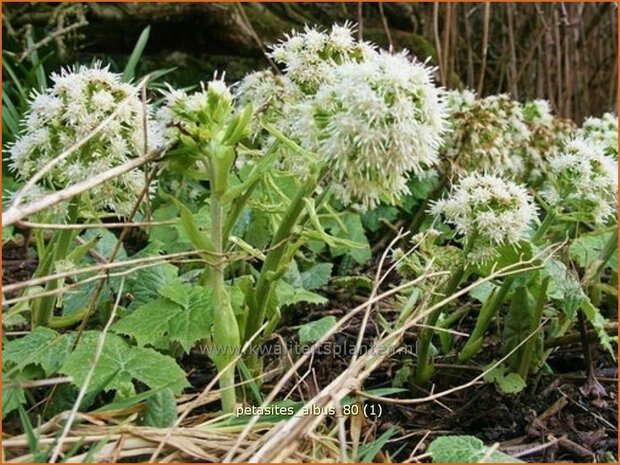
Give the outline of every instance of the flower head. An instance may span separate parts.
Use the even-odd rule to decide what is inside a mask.
[[[460,235],[465,236],[465,241],[473,241],[469,246],[473,257],[478,257],[480,261],[493,255],[493,250],[499,245],[506,243],[514,244],[523,238],[536,218],[536,208],[532,198],[525,187],[495,175],[474,173],[462,177],[454,187],[448,197],[432,204],[431,213],[437,216],[443,216],[447,223],[452,224]]]
[[[524,142],[519,151],[524,166],[523,179],[534,185],[539,185],[548,171],[549,159],[562,149],[576,129],[572,121],[553,116],[548,101],[539,99],[524,103],[523,116],[530,133],[528,140]]]
[[[324,84],[313,98],[299,104],[289,117],[291,134],[307,149],[316,152],[330,168],[335,192],[344,204],[354,203],[364,208],[373,208],[382,199],[392,202],[407,191],[407,173],[418,173],[435,163],[444,127],[444,107],[440,90],[433,83],[430,69],[420,63],[412,61],[404,54],[393,55],[382,51],[363,63],[347,62],[334,68],[331,82]]]
[[[233,96],[228,86],[220,79],[215,79],[207,83],[207,88],[203,85],[201,90],[190,94],[184,91],[170,88],[165,97],[165,104],[159,108],[156,114],[157,123],[168,146],[174,145],[179,139],[182,134],[197,139],[207,136],[204,132],[203,127],[216,126],[220,124],[230,116],[233,110]]]
[[[584,137],[588,138],[604,146],[606,154],[618,160],[618,119],[617,115],[610,113],[605,113],[600,118],[594,117],[590,117],[585,120],[579,133]]]
[[[549,180],[544,195],[551,204],[565,212],[577,215],[580,220],[604,223],[616,214],[618,189],[617,160],[605,154],[604,146],[591,140],[578,137],[568,142],[563,152],[551,159],[549,165]]]
[[[306,97],[301,90],[287,76],[274,74],[270,69],[251,73],[246,76],[236,84],[234,93],[237,107],[242,108],[251,103],[255,109],[255,116],[250,123],[249,130],[252,140],[262,146],[266,146],[271,139],[262,129],[261,124],[267,122],[280,126],[290,113],[291,106],[297,104]]]
[[[294,31],[279,43],[273,46],[270,55],[276,62],[284,66],[287,77],[307,93],[313,93],[317,91],[320,85],[330,80],[335,66],[348,61],[362,61],[376,53],[373,46],[365,42],[357,42],[353,37],[353,30],[351,26],[345,23],[344,25],[333,25],[330,32],[323,32],[313,28],[306,27],[302,33]]]
[[[476,100],[476,96],[475,92],[469,89],[463,89],[461,90],[451,90],[447,91],[445,97],[447,112],[451,115],[461,112],[466,110],[473,105]]]
[[[479,170],[499,173],[514,178],[521,178],[525,171],[525,164],[519,149],[529,138],[530,132],[523,119],[523,110],[520,103],[510,99],[507,95],[495,95],[473,101],[471,94],[464,94],[465,98],[457,98],[458,94],[451,99],[455,103],[449,107],[450,131],[445,139],[443,150],[446,155],[455,160],[458,166],[467,171]]]
[[[91,68],[81,66],[71,70],[64,70],[51,76],[52,86],[43,92],[32,96],[29,109],[25,117],[25,129],[9,149],[12,167],[20,177],[27,179],[34,175],[39,169],[78,141],[89,136],[104,120],[114,115],[102,129],[68,157],[55,165],[42,179],[42,183],[46,188],[61,189],[122,164],[144,153],[145,138],[143,117],[145,111],[135,86],[122,82],[119,75],[99,66]],[[137,196],[144,186],[144,175],[137,169],[89,190],[89,205],[98,210],[105,207],[124,215],[130,211]],[[150,122],[148,128],[148,140],[151,147],[159,146],[162,142]]]

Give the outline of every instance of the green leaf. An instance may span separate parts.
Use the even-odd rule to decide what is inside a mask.
[[[133,381],[138,381],[154,389],[168,384],[176,395],[189,385],[186,380],[184,371],[177,365],[174,359],[147,348],[132,347],[119,336],[107,333],[100,357],[95,367],[94,373],[86,392],[89,393],[97,389],[106,381],[106,391],[116,390],[126,393],[130,393],[134,390]],[[85,331],[74,351],[69,355],[60,369],[61,373],[72,377],[75,385],[81,388],[93,363],[101,332],[97,331]]]
[[[171,284],[178,277],[178,271],[177,267],[169,263],[163,263],[163,264],[140,269],[130,274],[126,279],[126,291],[131,294],[132,300],[128,307],[131,310],[157,299],[159,295],[158,291]],[[131,257],[133,259],[160,255],[160,248],[156,242],[153,242],[144,249]]]
[[[108,230],[103,230],[89,229],[81,236],[86,242],[95,241],[96,243],[94,250],[104,257],[108,258],[111,256],[112,252],[116,246],[118,239],[113,233]],[[116,255],[116,261],[124,260],[127,258],[127,254],[122,244]],[[92,259],[89,261],[93,262]]]
[[[508,394],[515,394],[520,392],[526,387],[526,383],[518,373],[512,372],[496,380],[496,384],[501,393]]]
[[[586,268],[593,264],[599,257],[602,251],[612,235],[612,232],[601,234],[593,234],[583,235],[573,241],[569,248],[569,256],[578,263],[581,267]],[[614,272],[618,273],[618,258],[617,254],[612,254],[607,264]]]
[[[17,409],[22,405],[26,403],[25,393],[23,389],[17,385],[21,380],[21,373],[19,373],[15,376],[9,376],[4,373],[2,375],[2,419],[4,419],[8,414]]]
[[[320,295],[304,289],[295,287],[283,281],[279,281],[276,288],[277,304],[281,306],[293,305],[297,303],[304,302],[320,305],[326,304],[329,300]]]
[[[198,215],[197,219],[188,208],[180,201],[171,195],[161,193],[162,197],[171,200],[175,205],[179,211],[180,215],[180,225],[184,233],[193,246],[198,250],[213,251],[214,247],[211,240],[204,231],[200,230],[200,219],[205,217],[205,215]]]
[[[433,463],[479,463],[483,461],[482,463],[521,463],[523,462],[499,451],[494,451],[490,453],[490,449],[484,445],[484,443],[476,437],[462,435],[464,436],[445,436],[434,439],[430,444],[428,450],[432,458]]]
[[[142,56],[145,47],[148,41],[149,36],[150,32],[150,26],[147,26],[142,32],[139,37],[126,65],[123,72],[122,79],[124,82],[128,82],[134,79],[136,67]]]
[[[140,346],[150,345],[159,346],[163,338],[173,341],[179,342],[185,351],[189,352],[195,342],[209,335],[212,323],[211,294],[209,290],[202,287],[190,286],[186,284],[177,282],[164,288],[159,291],[163,297],[137,308],[134,312],[120,319],[112,328],[114,332],[134,337]]]
[[[176,225],[162,225],[149,228],[149,242],[153,242],[160,243],[163,249],[167,253],[174,253],[191,249],[191,244],[182,242],[179,238],[179,231]],[[178,217],[178,210],[173,204],[169,203],[159,207],[153,211],[152,216],[153,221],[165,221],[176,220]]]
[[[515,244],[508,244],[498,247],[496,257],[494,260],[490,260],[476,267],[476,273],[483,277],[489,276],[494,271],[500,270],[508,266],[513,265],[521,261],[530,260],[534,254],[532,246],[529,241],[522,241]]]
[[[340,223],[333,220],[326,221],[326,226],[334,237],[358,243],[360,247],[350,247],[342,246],[330,247],[333,257],[338,257],[344,255],[349,255],[359,264],[364,264],[370,259],[371,255],[370,247],[361,221],[360,215],[352,213],[346,213],[341,221],[345,228],[344,230]]]
[[[51,329],[43,327],[37,327],[26,336],[12,340],[6,343],[3,349],[3,363],[12,362],[14,365],[12,369],[20,370],[31,364],[39,366],[43,369],[46,375],[50,376],[56,373],[63,363],[71,348],[74,339],[73,334],[62,335]]]
[[[160,428],[166,428],[172,426],[178,418],[175,396],[171,389],[168,388],[154,393],[147,399],[145,412],[142,421],[142,425]]]
[[[594,306],[590,300],[587,298],[582,301],[581,309],[588,320],[593,327],[598,337],[600,344],[607,350],[614,360],[616,359],[616,352],[612,345],[612,339],[605,330],[605,326],[609,321],[603,316],[598,308]]]
[[[568,269],[563,263],[555,259],[550,259],[546,262],[542,272],[542,276],[549,276],[550,280],[547,290],[547,296],[555,302],[558,306],[568,317],[572,318],[581,305],[583,301],[587,298],[578,280]]]
[[[301,284],[304,289],[308,290],[312,290],[320,288],[326,285],[329,281],[333,266],[331,263],[318,263],[308,270],[301,273]]]
[[[373,463],[373,461],[376,456],[396,432],[398,430],[394,427],[391,427],[383,433],[375,440],[367,444],[362,445],[359,449],[359,456],[361,459],[361,463]]]
[[[269,215],[257,209],[249,210],[248,217],[249,223],[246,230],[243,233],[243,237],[245,241],[254,247],[260,249],[267,247],[271,240],[272,235],[271,226],[269,219]]]
[[[381,205],[363,214],[362,220],[364,227],[373,232],[374,232],[385,226],[384,225],[381,220],[390,222],[398,218],[399,210],[393,206]]]
[[[318,320],[310,322],[299,327],[298,332],[299,340],[300,344],[313,343],[317,341],[322,337],[336,325],[337,321],[336,317],[332,316],[327,316]]]
[[[490,282],[484,282],[469,291],[469,295],[473,298],[482,303],[486,302],[489,297],[494,290],[498,289],[498,286]]]
[[[504,364],[499,364],[489,371],[486,372],[489,368],[497,363],[495,360],[484,368],[485,373],[483,378],[486,383],[494,383],[497,389],[504,394],[516,394],[522,391],[526,386],[526,384],[522,377],[517,373],[512,372],[506,373],[507,369]]]

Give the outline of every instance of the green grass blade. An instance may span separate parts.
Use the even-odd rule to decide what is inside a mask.
[[[138,63],[141,58],[149,37],[150,31],[150,26],[147,26],[142,32],[134,48],[124,69],[123,73],[122,78],[124,82],[128,82],[135,78],[135,74],[136,68]]]

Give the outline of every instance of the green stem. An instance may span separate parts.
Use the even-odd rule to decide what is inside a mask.
[[[249,340],[260,328],[263,322],[274,282],[274,274],[280,269],[282,259],[289,245],[287,241],[293,229],[297,224],[304,208],[304,199],[316,189],[319,177],[310,180],[299,190],[289,206],[272,240],[270,250],[265,259],[258,278],[254,294],[249,306],[249,312],[246,324],[244,341]]]
[[[74,236],[75,230],[69,229],[59,231],[52,244],[53,249],[48,257],[54,257],[46,260],[43,264],[43,269],[37,271],[37,274],[42,273],[41,275],[47,274],[50,270],[53,264],[65,259]],[[48,295],[34,302],[32,314],[32,326],[49,326],[52,319],[57,295]],[[75,223],[77,220],[79,208],[79,197],[74,197],[69,204],[67,221],[69,225]],[[63,281],[62,279],[58,279],[47,282],[44,292],[52,292],[58,289]]]
[[[233,411],[236,401],[234,384],[235,368],[233,361],[240,343],[238,324],[231,305],[229,296],[225,286],[224,277],[224,259],[221,255],[223,251],[223,240],[222,233],[223,227],[221,202],[219,195],[213,195],[211,199],[211,235],[218,261],[211,268],[209,279],[212,291],[213,310],[213,359],[220,374],[219,382],[221,393],[223,411],[229,413]]]
[[[523,380],[526,381],[530,370],[530,366],[534,349],[536,345],[536,336],[532,335],[526,342],[519,356],[517,364],[518,368],[518,372]],[[550,278],[546,277],[542,281],[535,307],[532,322],[529,329],[529,334],[535,332],[538,328],[542,319],[545,302],[546,302],[547,290],[549,284]]]
[[[436,325],[443,308],[437,308],[427,316],[425,323],[425,328],[421,329],[418,339],[419,343],[418,347],[417,362],[415,377],[415,381],[418,386],[426,386],[432,377],[433,371],[432,358],[430,355],[430,348],[434,332],[434,326]],[[453,273],[450,280],[446,285],[441,296],[433,300],[431,306],[435,305],[437,301],[454,293],[461,281],[465,273],[465,268],[463,265]]]
[[[618,228],[616,227],[613,234],[610,237],[601,251],[599,257],[587,268],[585,275],[585,279],[586,283],[593,283],[597,278],[613,254],[617,250],[618,244]]]
[[[458,359],[461,363],[468,360],[479,352],[482,346],[484,335],[491,322],[512,286],[515,279],[512,277],[505,279],[500,289],[492,294],[482,307],[474,329],[465,345],[459,354]]]
[[[72,326],[82,321],[87,312],[86,308],[69,315],[64,316],[52,317],[49,323],[49,327],[54,329],[58,329],[65,328]]]
[[[427,327],[422,329],[419,336],[418,359],[415,376],[415,381],[418,386],[424,386],[428,385],[433,373],[432,357],[430,355],[430,348],[436,325],[443,308],[437,308],[427,316],[425,323]],[[432,300],[431,307],[435,306],[442,299],[451,295],[455,292],[465,275],[467,270],[466,264],[462,264],[453,274],[440,295]],[[464,260],[467,260],[470,253],[473,249],[478,237],[478,233],[475,229],[471,234],[467,241],[463,251]]]
[[[546,213],[544,218],[532,238],[532,243],[538,243],[542,239],[549,228],[555,219],[556,215],[550,208]]]

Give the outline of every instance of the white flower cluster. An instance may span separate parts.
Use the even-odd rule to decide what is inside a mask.
[[[27,179],[34,175],[40,168],[74,144],[87,136],[109,116],[116,114],[99,132],[67,158],[57,164],[45,175],[38,190],[42,196],[49,190],[61,189],[113,168],[143,154],[145,142],[143,115],[144,109],[136,88],[132,85],[121,82],[120,75],[110,72],[108,68],[81,66],[71,70],[65,70],[51,76],[52,86],[42,93],[33,95],[24,124],[24,131],[9,149],[12,168],[23,178]],[[96,213],[107,207],[121,215],[129,213],[138,194],[144,187],[144,173],[137,169],[89,190],[86,204]],[[149,126],[149,146],[155,147],[162,143],[157,133]]]
[[[447,112],[451,115],[465,111],[471,107],[476,102],[476,93],[469,89],[459,89],[447,91],[445,95],[446,106]]]
[[[523,107],[524,120],[530,132],[530,136],[528,140],[523,146],[520,153],[524,164],[524,178],[531,185],[539,185],[548,171],[548,163],[551,157],[563,148],[565,144],[575,132],[575,126],[571,121],[553,116],[548,101],[539,99],[525,103]]]
[[[522,104],[504,95],[496,95],[477,100],[472,91],[449,91],[446,98],[451,130],[443,146],[443,152],[454,161],[458,167],[467,171],[483,170],[497,172],[514,180],[538,186],[546,172],[549,158],[556,153],[575,132],[575,127],[572,122],[554,116],[547,101],[539,99]]]
[[[214,79],[207,84],[206,90],[202,85],[202,90],[189,94],[183,90],[170,88],[165,97],[165,104],[158,109],[156,115],[156,122],[168,147],[174,145],[179,139],[183,135],[199,139],[209,135],[204,133],[206,127],[211,123],[219,123],[229,116],[232,109],[233,97],[228,87],[222,79]]]
[[[564,151],[549,161],[549,184],[544,193],[548,202],[565,213],[576,215],[578,219],[600,224],[615,216],[617,211],[618,179],[618,161],[605,154],[604,146],[589,139],[578,137],[567,143]]]
[[[253,141],[259,145],[266,146],[273,140],[262,130],[261,123],[267,122],[280,127],[286,114],[290,114],[291,108],[300,102],[305,96],[298,86],[293,83],[287,76],[277,75],[270,70],[262,70],[250,74],[236,84],[234,93],[236,106],[240,109],[251,103],[255,110],[255,116],[250,123],[249,132]]]
[[[272,57],[285,66],[285,74],[279,78],[266,73],[250,75],[237,86],[241,101],[251,99],[270,107],[265,118],[284,134],[309,151],[315,152],[330,169],[334,192],[344,204],[366,209],[373,208],[382,200],[394,203],[407,189],[408,172],[419,173],[436,163],[438,150],[445,127],[445,108],[441,90],[433,84],[432,70],[404,54],[391,54],[377,50],[367,43],[354,41],[350,26],[333,26],[329,34],[310,29],[301,34],[294,33],[273,49]],[[298,154],[283,148],[283,164],[302,175],[308,170],[308,161]],[[271,139],[257,139],[263,145]]]
[[[458,233],[464,236],[466,241],[474,241],[467,246],[471,249],[470,260],[482,261],[492,256],[495,248],[503,243],[515,243],[522,239],[532,223],[537,219],[537,210],[532,197],[524,187],[496,175],[473,173],[461,178],[453,187],[449,196],[434,203],[431,208],[431,214],[438,216],[443,216],[447,223],[454,225]]]
[[[618,160],[618,116],[611,113],[606,113],[599,117],[590,117],[585,120],[579,132],[580,135],[601,144],[605,147],[605,153]]]
[[[300,107],[300,116],[291,129],[304,146],[317,153],[331,167],[335,191],[344,204],[358,203],[364,208],[373,208],[383,199],[393,203],[402,195],[408,192],[407,186],[408,172],[419,173],[436,162],[444,126],[444,112],[439,89],[433,85],[430,70],[421,64],[409,61],[405,54],[394,55],[381,52],[368,61],[347,63],[335,68],[332,82],[324,85],[313,99]]]
[[[462,169],[469,171],[479,170],[486,171],[495,171],[514,178],[521,178],[525,169],[525,164],[519,153],[520,149],[530,136],[530,132],[524,121],[522,107],[519,103],[502,94],[474,100],[471,92],[451,91],[447,100],[453,102],[449,109],[450,130],[443,145],[443,151],[449,157]]]
[[[302,33],[294,31],[279,43],[273,46],[270,55],[277,63],[283,65],[287,77],[302,89],[303,93],[315,93],[322,84],[329,81],[335,66],[348,61],[363,61],[376,53],[374,46],[366,42],[354,40],[353,29],[347,24],[343,25],[333,25],[329,32],[323,32],[313,28],[306,27]]]

